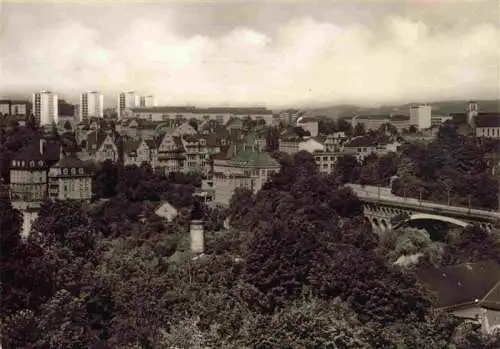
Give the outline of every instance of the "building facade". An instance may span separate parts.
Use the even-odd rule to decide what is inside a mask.
[[[261,189],[263,185],[272,174],[280,170],[280,164],[266,152],[261,152],[254,149],[250,148],[235,153],[231,151],[227,154],[221,154],[221,156],[215,156],[213,160],[213,181],[215,192],[214,202],[220,205],[227,206],[236,188],[241,187],[249,189],[255,192]]]
[[[43,91],[33,94],[32,98],[32,102],[33,114],[36,120],[42,125],[49,125],[53,123],[58,124],[58,95],[50,91]]]
[[[80,121],[87,120],[91,117],[103,118],[103,108],[104,104],[103,95],[94,91],[90,91],[92,92],[87,92],[83,93],[80,97],[79,113],[79,117]]]
[[[422,104],[420,105],[412,105],[410,108],[410,125],[416,126],[418,130],[427,129],[431,127],[432,122],[432,118],[431,105]]]
[[[117,105],[117,109],[118,119],[121,119],[123,113],[125,109],[129,109],[139,107],[139,96],[133,91],[127,91],[129,92],[124,92],[120,93],[118,98]]]
[[[238,108],[234,107],[220,108],[199,108],[187,106],[156,106],[154,107],[133,108],[121,117],[146,119],[152,121],[159,121],[178,120],[182,119],[186,120],[195,119],[202,122],[209,120],[215,120],[221,125],[225,125],[230,119],[234,118],[243,119],[248,117],[252,120],[262,120],[267,125],[272,125],[274,118],[271,110],[264,108]]]
[[[141,96],[139,105],[141,108],[154,107],[156,106],[156,102],[154,96],[152,95],[148,95],[146,96]]]
[[[89,166],[88,166],[74,154],[63,155],[61,159],[50,168],[48,175],[48,195],[51,200],[69,200],[90,201],[92,197],[92,172]]]
[[[478,113],[474,118],[474,123],[475,127],[474,128],[476,137],[493,138],[500,139],[500,113]]]
[[[30,102],[28,101],[3,100],[2,100],[0,100],[0,115],[25,116],[23,117],[30,116],[31,111]]]

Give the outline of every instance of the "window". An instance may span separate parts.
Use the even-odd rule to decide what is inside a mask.
[[[82,168],[79,169],[79,174],[84,174],[84,169]]]
[[[39,166],[43,166],[44,164],[45,163],[41,160],[39,160],[38,163]]]
[[[71,174],[74,174],[72,175],[76,174],[76,169],[74,168],[71,169]]]
[[[63,174],[66,175],[68,174],[68,169],[66,168],[63,169]]]

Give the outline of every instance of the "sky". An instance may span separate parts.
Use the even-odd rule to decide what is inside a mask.
[[[373,105],[387,103],[428,102],[440,100],[473,99],[495,99],[500,97],[500,62],[499,6],[495,0],[473,1],[430,0],[408,1],[287,1],[283,0],[253,1],[247,0],[135,2],[111,1],[63,2],[47,1],[25,2],[0,0],[0,96],[22,95],[28,97],[33,91],[50,90],[75,103],[83,91],[101,91],[108,106],[116,105],[116,95],[121,91],[132,90],[142,95],[154,94],[159,105],[239,106],[298,107],[343,104]]]

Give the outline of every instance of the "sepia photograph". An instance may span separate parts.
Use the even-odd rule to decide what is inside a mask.
[[[0,0],[0,349],[500,349],[500,0]]]

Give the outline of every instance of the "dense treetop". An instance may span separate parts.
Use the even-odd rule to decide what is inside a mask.
[[[319,173],[312,156],[305,152],[280,157],[281,169],[256,193],[243,189],[236,190],[227,211],[196,203],[206,226],[206,253],[193,259],[189,252],[189,222],[194,204],[193,193],[201,180],[193,175],[174,174],[167,176],[155,174],[148,165],[123,167],[106,161],[96,170],[94,191],[97,201],[89,205],[68,201],[44,202],[30,237],[24,242],[20,237],[20,214],[7,202],[0,202],[1,253],[0,260],[2,291],[0,322],[3,348],[76,348],[281,348],[364,348],[495,349],[500,346],[500,338],[487,336],[477,329],[446,314],[432,310],[433,297],[415,280],[414,268],[442,266],[500,256],[498,235],[472,228],[450,233],[438,242],[427,232],[406,227],[392,235],[378,237],[362,216],[362,205],[354,193],[342,184],[353,179],[387,184],[405,158],[407,166],[400,176],[428,183],[447,172],[452,185],[458,185],[456,176],[487,176],[484,169],[464,153],[453,151],[458,146],[473,152],[482,147],[452,134],[438,137],[436,145],[405,145],[401,156],[390,154],[380,158],[368,157],[363,165],[348,156],[341,159],[335,173],[328,175]],[[167,221],[155,215],[155,208],[166,199],[180,211],[175,219]],[[424,255],[411,267],[394,264],[402,255]],[[426,161],[418,162],[419,156],[435,160],[432,175],[426,174]],[[223,222],[227,217],[232,228],[223,230]],[[451,142],[446,149],[453,152],[453,157],[440,149]]]

